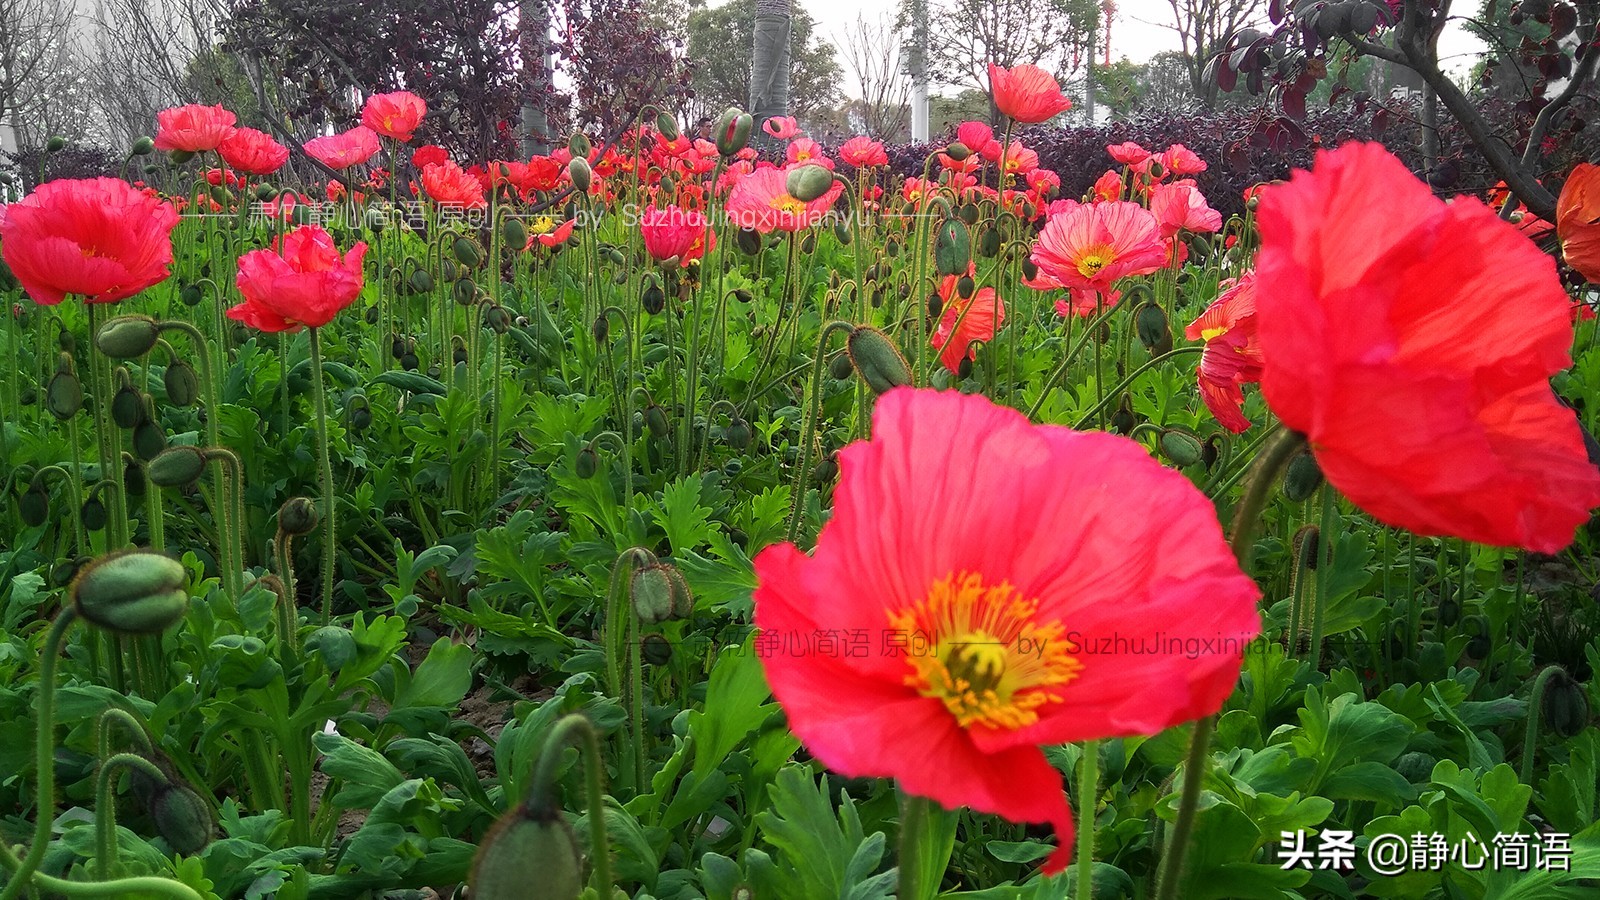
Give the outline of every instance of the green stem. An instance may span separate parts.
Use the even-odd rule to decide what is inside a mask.
[[[594,867],[591,885],[603,900],[610,900],[613,885],[605,819],[603,775],[604,771],[596,730],[586,717],[573,713],[561,719],[554,725],[536,765],[529,793],[524,805],[538,812],[554,808],[554,787],[555,769],[564,746],[575,741],[584,759],[586,781],[591,850]]]
[[[125,768],[139,771],[157,782],[166,783],[168,779],[161,770],[145,758],[133,753],[118,753],[103,761],[96,783],[96,805],[95,812],[96,846],[95,870],[97,878],[106,879],[113,874],[112,869],[118,853],[116,837],[116,819],[112,791],[120,769]]]
[[[1077,819],[1078,833],[1077,837],[1076,882],[1075,900],[1092,900],[1093,882],[1092,876],[1095,829],[1095,812],[1098,782],[1098,768],[1100,743],[1097,739],[1085,743],[1080,763]]]
[[[315,424],[318,449],[319,474],[322,497],[322,534],[321,587],[322,615],[324,622],[330,620],[333,588],[336,541],[335,503],[326,416],[327,412],[319,328],[309,328],[312,385],[315,408]]]
[[[36,820],[33,841],[26,856],[15,869],[11,879],[0,894],[0,900],[15,900],[30,881],[46,853],[54,820],[54,711],[57,663],[66,633],[76,621],[76,612],[73,606],[66,606],[56,617],[45,640],[39,666],[40,679],[35,710],[36,723],[35,760],[38,785],[36,796]]]
[[[1530,697],[1519,776],[1519,782],[1530,785],[1536,753],[1536,746],[1539,733],[1543,698],[1549,681],[1558,672],[1564,671],[1557,665],[1551,665],[1543,669],[1536,678]]]
[[[909,794],[902,794],[900,805],[898,866],[898,887],[897,896],[903,900],[922,900],[933,897],[940,886],[936,883],[931,885],[923,883],[925,871],[921,858],[922,836],[928,819],[933,815],[932,800]]]
[[[1176,900],[1185,855],[1193,828],[1194,816],[1203,784],[1211,739],[1217,716],[1208,716],[1196,722],[1185,764],[1183,793],[1178,813],[1168,844],[1168,849],[1161,868],[1160,888],[1156,900]]]

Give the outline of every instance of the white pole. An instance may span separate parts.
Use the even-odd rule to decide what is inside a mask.
[[[912,80],[911,109],[911,136],[913,141],[926,142],[930,135],[927,60],[928,14],[927,0],[912,0],[912,19],[911,76]]]

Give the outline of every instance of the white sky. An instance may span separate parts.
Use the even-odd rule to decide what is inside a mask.
[[[1165,25],[1173,16],[1168,0],[1117,0],[1117,10],[1112,27],[1112,60],[1125,57],[1138,63],[1161,51],[1181,49],[1176,33]],[[879,16],[893,17],[899,5],[898,0],[858,0],[848,3],[795,1],[797,5],[802,5],[818,23],[817,31],[822,36],[836,42],[856,22],[858,14],[870,21]],[[1458,77],[1474,63],[1473,55],[1481,49],[1481,42],[1464,31],[1458,23],[1451,22],[1441,39],[1440,50],[1445,70]],[[1261,0],[1264,21],[1265,0]]]

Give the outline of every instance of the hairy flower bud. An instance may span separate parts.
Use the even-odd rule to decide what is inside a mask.
[[[141,357],[154,348],[159,337],[159,327],[151,317],[139,315],[126,315],[114,318],[104,324],[95,335],[95,345],[106,355],[114,359],[123,360]]]
[[[825,195],[833,185],[833,172],[819,165],[803,165],[789,170],[786,181],[786,191],[799,201],[808,203]]]
[[[880,395],[895,387],[913,384],[909,365],[896,345],[885,333],[869,326],[862,326],[854,329],[847,339],[847,352],[854,368],[873,392]]]
[[[301,536],[311,533],[319,526],[321,514],[317,504],[312,499],[305,497],[292,497],[281,505],[278,517],[279,529],[288,535]]]
[[[184,488],[195,484],[204,473],[209,460],[203,450],[197,447],[184,445],[167,448],[150,460],[147,469],[151,481],[157,485],[166,488]]]
[[[753,124],[752,116],[735,107],[730,107],[720,117],[716,127],[716,144],[719,154],[725,158],[734,156],[747,145]]]
[[[78,616],[99,627],[123,634],[154,634],[162,632],[180,620],[188,608],[187,573],[181,564],[166,555],[148,550],[130,550],[102,556],[83,568],[69,588],[69,596]]]

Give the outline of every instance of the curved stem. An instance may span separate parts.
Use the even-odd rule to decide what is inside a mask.
[[[1522,757],[1520,763],[1519,781],[1523,784],[1530,784],[1536,752],[1536,746],[1539,733],[1542,702],[1548,683],[1557,672],[1563,671],[1559,665],[1551,665],[1543,669],[1536,678],[1530,697],[1528,709],[1528,718],[1525,731]]]
[[[537,762],[525,805],[537,811],[550,810],[554,805],[554,783],[555,769],[564,748],[569,742],[576,743],[584,759],[586,781],[591,850],[594,866],[591,884],[602,898],[611,898],[613,886],[604,811],[603,768],[597,733],[587,718],[578,714],[571,714],[561,719],[554,725]]]
[[[49,842],[54,818],[54,711],[57,663],[66,633],[76,621],[76,610],[67,605],[56,617],[45,640],[39,667],[40,678],[36,708],[37,725],[35,747],[36,776],[37,780],[36,820],[33,842],[0,895],[0,900],[15,900],[26,886],[42,861]]]
[[[139,755],[131,753],[118,753],[108,758],[103,762],[96,780],[96,806],[95,810],[96,850],[95,866],[97,878],[108,879],[117,851],[115,809],[111,794],[120,768],[136,770],[159,782],[167,782],[166,775],[155,765]]]

